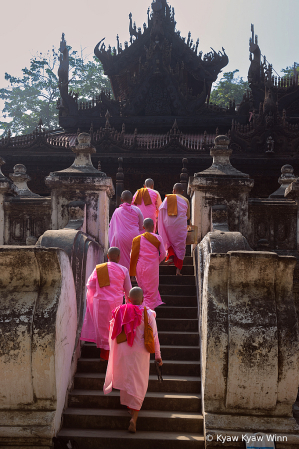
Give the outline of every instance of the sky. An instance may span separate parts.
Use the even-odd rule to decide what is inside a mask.
[[[54,46],[59,47],[62,32],[64,31],[67,43],[75,50],[82,51],[85,56],[92,56],[94,47],[104,36],[106,45],[116,46],[116,35],[118,34],[122,43],[129,38],[129,13],[133,13],[133,20],[139,28],[147,19],[147,10],[152,0],[27,0],[2,1],[0,34],[1,50],[0,77],[0,88],[8,86],[4,78],[5,72],[15,76],[20,76],[22,67],[29,66],[30,58],[38,52],[45,52]],[[249,55],[248,44],[251,33],[251,23],[255,24],[255,31],[258,36],[261,52],[273,66],[278,73],[287,66],[299,61],[298,36],[299,0],[173,0],[168,3],[175,8],[175,19],[182,36],[187,36],[190,30],[194,41],[199,38],[199,49],[205,53],[209,52],[211,46],[218,52],[223,46],[230,60],[224,71],[240,70],[239,75],[246,79],[249,65]]]

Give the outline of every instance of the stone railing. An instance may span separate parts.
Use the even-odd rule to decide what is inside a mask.
[[[293,280],[293,272],[296,262],[296,258],[285,256],[279,257],[276,253],[231,251],[225,254],[209,254],[206,261],[203,285],[201,330],[202,348],[202,388],[204,405],[205,431],[207,439],[206,447],[217,447],[217,435],[221,434],[236,438],[240,442],[233,447],[243,447],[242,434],[261,432],[284,436],[287,440],[283,448],[295,447],[299,446],[299,428],[292,414],[292,407],[296,399],[299,381],[298,365],[299,361],[299,334],[292,288]]]
[[[51,220],[51,202],[50,198],[46,198],[32,192],[29,188],[27,184],[30,179],[26,172],[26,167],[21,164],[14,165],[14,173],[9,175],[11,180],[10,189],[5,196],[3,203],[4,226],[3,235],[3,243],[11,245],[25,245],[28,238],[28,243],[32,242],[32,238],[38,239],[46,230],[50,228]],[[0,177],[0,183],[5,180]]]
[[[71,385],[74,360],[73,356],[75,349],[77,324],[76,289],[68,256],[64,251],[56,248],[18,247],[0,247],[0,258],[1,280],[0,291],[1,299],[0,328],[0,351],[0,389],[1,393],[0,408],[0,445],[6,447],[52,447],[52,438],[59,429],[67,392]]]
[[[299,381],[299,334],[293,290],[293,274],[296,263],[295,257],[279,256],[275,253],[251,251],[246,239],[238,232],[209,232],[195,250],[196,269],[198,290],[201,343],[202,388],[206,443],[207,448],[219,446],[218,434],[227,438],[227,443],[235,440],[234,447],[243,448],[242,434],[260,432],[284,436],[287,440],[283,448],[297,447],[299,443],[299,428],[292,414],[292,407],[296,399]]]

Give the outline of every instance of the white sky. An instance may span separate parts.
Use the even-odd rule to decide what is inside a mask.
[[[21,75],[21,69],[29,64],[30,57],[38,51],[45,52],[54,45],[58,47],[62,32],[65,32],[67,43],[75,50],[85,49],[85,55],[92,55],[94,47],[104,36],[106,45],[116,46],[116,33],[120,35],[120,43],[129,40],[129,23],[128,14],[132,13],[138,27],[147,21],[147,10],[152,0],[53,0],[49,1],[39,0],[17,0],[1,2],[1,16],[0,39],[1,45],[0,88],[7,85],[4,76],[5,71],[16,76]],[[200,39],[199,49],[206,53],[212,47],[217,51],[224,47],[229,58],[229,64],[223,71],[240,70],[240,75],[246,79],[249,65],[248,43],[250,35],[250,24],[254,23],[261,50],[277,72],[287,66],[299,61],[298,38],[299,0],[173,0],[168,2],[175,8],[177,27],[183,37],[191,31],[193,40]]]

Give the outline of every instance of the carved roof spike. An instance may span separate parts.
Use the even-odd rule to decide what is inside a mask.
[[[111,116],[109,112],[109,111],[108,109],[105,115],[106,121],[105,127],[106,129],[110,128],[110,124],[109,119]]]
[[[172,127],[172,129],[178,129],[178,126],[176,118]]]

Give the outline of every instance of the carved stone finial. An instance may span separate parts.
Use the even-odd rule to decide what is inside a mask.
[[[26,171],[26,167],[22,164],[16,164],[13,169],[14,173],[9,174],[10,179],[12,180],[14,184],[13,186],[13,190],[16,194],[16,195],[20,197],[26,198],[40,197],[40,195],[33,193],[29,188],[27,184],[31,179],[27,174]]]
[[[287,164],[281,167],[281,175],[278,180],[278,182],[280,186],[276,191],[269,196],[269,198],[285,198],[285,192],[287,188],[292,182],[296,181],[297,177],[294,174],[294,169],[291,165]]]
[[[209,176],[219,176],[244,177],[249,178],[249,175],[243,173],[233,167],[230,162],[230,157],[233,151],[229,147],[230,141],[229,137],[225,135],[220,135],[215,138],[214,143],[214,147],[210,149],[210,154],[213,158],[213,162],[210,168],[202,172],[196,173],[194,177]]]
[[[3,173],[1,168],[3,164],[4,165],[6,163],[4,159],[1,157],[0,158],[0,179],[2,178],[6,178]]]

